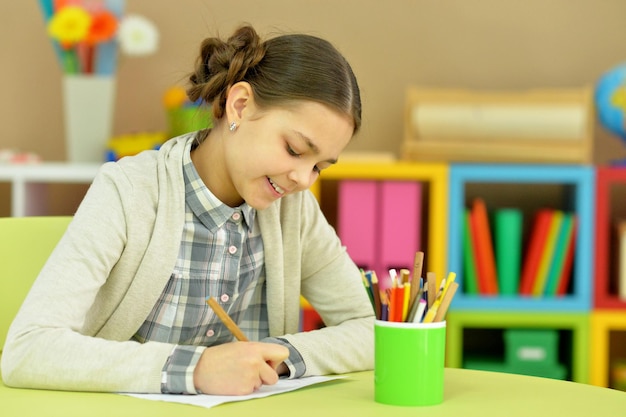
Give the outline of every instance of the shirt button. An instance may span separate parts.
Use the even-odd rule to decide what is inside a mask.
[[[209,338],[210,337],[214,336],[214,330],[210,329],[206,332],[206,334]]]
[[[232,219],[236,221],[237,221],[241,218],[241,214],[239,212],[235,212],[232,216]]]
[[[228,294],[222,294],[220,298],[223,303],[224,303],[228,302],[230,298]]]
[[[237,247],[233,246],[230,246],[228,249],[229,253],[231,254],[235,254],[237,251]]]

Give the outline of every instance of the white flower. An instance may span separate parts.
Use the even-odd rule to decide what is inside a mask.
[[[128,55],[148,55],[156,52],[158,46],[159,34],[155,25],[149,20],[142,16],[129,14],[123,17],[120,23],[117,36],[120,46],[122,52]]]

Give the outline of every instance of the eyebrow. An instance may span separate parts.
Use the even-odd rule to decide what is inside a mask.
[[[319,149],[312,140],[301,132],[297,131],[294,131],[295,134],[300,137],[300,139],[304,141],[308,147],[313,153],[317,154],[321,153]],[[336,159],[328,159],[324,161],[330,164],[335,164],[339,161]]]

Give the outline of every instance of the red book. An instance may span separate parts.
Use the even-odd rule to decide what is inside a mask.
[[[562,296],[566,294],[571,278],[571,272],[573,264],[576,243],[577,227],[577,218],[574,216],[572,220],[573,224],[573,229],[570,238],[569,245],[567,250],[562,272],[559,281],[556,294],[558,296]]]
[[[519,293],[522,295],[532,295],[534,285],[550,227],[553,211],[552,209],[541,209],[536,214],[526,250],[521,276]]]
[[[493,243],[487,210],[485,202],[480,197],[473,200],[473,206],[470,214],[470,218],[474,247],[474,252],[476,256],[476,265],[478,280],[479,293],[482,295],[496,295],[498,291],[497,276]]]

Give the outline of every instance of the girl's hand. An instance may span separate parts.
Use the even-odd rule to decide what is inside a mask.
[[[289,356],[289,351],[286,347],[276,344],[256,342],[233,342],[207,348],[202,354],[194,371],[194,381],[195,387],[205,394],[224,395],[247,395],[264,385],[274,385],[278,380],[279,376],[277,370]]]

